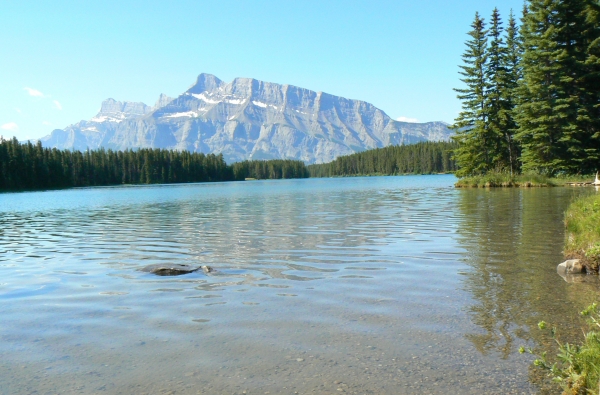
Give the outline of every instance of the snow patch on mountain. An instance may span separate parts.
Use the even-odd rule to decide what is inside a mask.
[[[190,111],[186,112],[183,112],[170,114],[164,115],[165,118],[169,118],[188,117],[194,117],[198,115],[198,112]]]

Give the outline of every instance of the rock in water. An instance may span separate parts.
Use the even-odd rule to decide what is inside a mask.
[[[162,276],[174,276],[186,274],[191,273],[197,271],[201,269],[201,267],[194,267],[186,265],[180,264],[173,264],[169,265],[163,264],[153,264],[145,267],[139,270],[147,272]]]
[[[579,259],[571,259],[573,260],[568,260],[562,263],[557,266],[557,271],[560,275],[573,274],[579,274],[584,273],[584,267],[581,263]]]

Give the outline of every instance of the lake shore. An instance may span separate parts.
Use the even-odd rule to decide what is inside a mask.
[[[584,265],[588,273],[597,273],[600,266],[600,196],[594,195],[575,200],[568,208],[565,213],[565,222],[566,230],[564,255],[570,259],[580,259]]]
[[[549,177],[535,173],[527,174],[511,175],[507,173],[489,173],[487,174],[460,178],[455,184],[455,188],[480,188],[513,187],[544,187],[565,186],[571,183],[583,184],[591,182],[594,176],[577,176],[555,177]]]

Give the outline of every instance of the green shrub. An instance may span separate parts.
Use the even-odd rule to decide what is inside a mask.
[[[585,333],[582,345],[576,345],[560,342],[557,336],[557,331],[554,327],[550,329],[550,334],[558,346],[558,352],[554,363],[549,362],[546,350],[538,355],[530,348],[521,347],[519,351],[523,353],[527,352],[538,357],[533,362],[535,366],[547,371],[550,377],[563,388],[565,394],[579,395],[599,393],[600,371],[600,317],[596,302],[580,313],[588,318],[589,332]],[[547,330],[547,324],[543,321],[538,324],[539,330]]]

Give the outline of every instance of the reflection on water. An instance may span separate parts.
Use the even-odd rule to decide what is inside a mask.
[[[462,216],[458,239],[467,252],[465,262],[474,269],[465,273],[464,288],[473,296],[474,302],[468,309],[472,322],[478,325],[478,330],[466,335],[481,353],[495,352],[503,358],[508,358],[520,346],[525,344],[536,345],[542,344],[547,349],[555,349],[554,345],[536,329],[538,321],[545,320],[556,325],[563,340],[577,340],[581,334],[581,322],[578,314],[584,307],[598,299],[598,278],[594,276],[572,276],[575,284],[569,284],[553,270],[561,260],[564,239],[563,218],[568,205],[576,196],[595,192],[589,189],[559,188],[530,189],[466,190],[461,192],[459,205]]]
[[[553,270],[561,258],[563,210],[573,194],[589,192],[564,188],[498,191],[454,190],[452,176],[423,176],[301,180],[167,186],[105,188],[0,195],[0,387],[11,393],[226,393],[370,393],[381,394],[426,393],[537,393],[527,371],[531,360],[515,353],[520,344],[540,344],[534,325],[542,319],[575,328],[579,325],[577,311],[596,296],[597,283],[567,284]],[[206,274],[201,271],[175,277],[160,277],[139,270],[148,265],[163,263],[212,266],[217,271]]]

